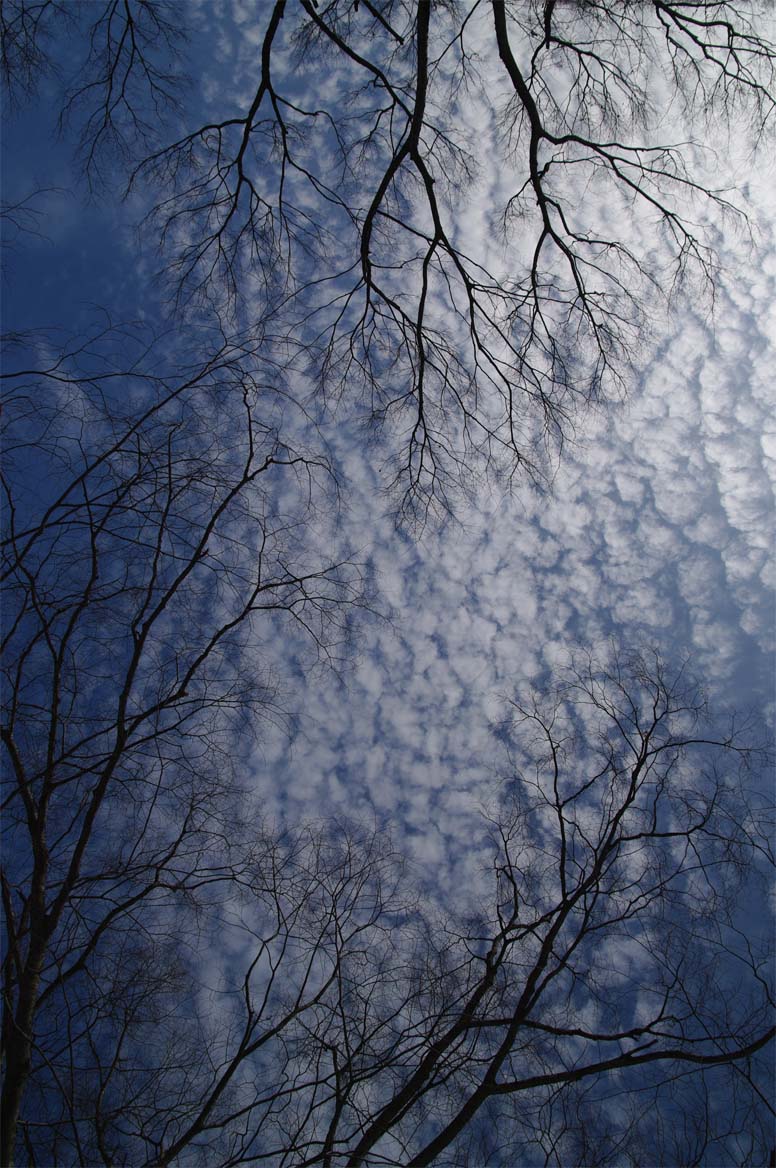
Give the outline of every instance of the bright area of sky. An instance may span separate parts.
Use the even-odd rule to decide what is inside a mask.
[[[713,316],[708,304],[685,297],[654,324],[654,335],[626,400],[578,419],[575,442],[567,445],[550,490],[538,495],[519,485],[511,497],[483,487],[451,524],[414,539],[394,530],[380,488],[379,462],[340,417],[328,436],[342,469],[348,536],[375,572],[379,606],[392,620],[360,618],[357,655],[339,680],[322,670],[306,676],[292,668],[293,644],[279,642],[269,650],[286,681],[284,705],[292,713],[290,741],[285,728],[268,726],[260,749],[247,761],[270,811],[289,815],[364,814],[388,823],[421,863],[451,862],[464,877],[472,809],[483,802],[506,759],[498,731],[506,697],[528,684],[546,680],[576,646],[595,646],[608,638],[625,647],[651,643],[671,657],[687,652],[716,709],[737,706],[773,721],[774,621],[773,533],[776,442],[773,379],[776,326],[776,230],[773,173],[764,152],[756,166],[727,154],[708,158],[711,186],[730,168],[754,227],[753,246],[731,227],[717,237],[721,265]],[[156,314],[156,295],[149,283],[155,240],[132,234],[139,205],[119,200],[119,185],[90,195],[71,165],[67,139],[56,138],[50,80],[38,99],[5,120],[4,198],[12,202],[38,187],[55,188],[41,200],[40,236],[10,240],[3,310],[5,328],[57,325],[76,330],[99,303],[116,319]],[[202,57],[202,97],[238,86],[254,52],[246,16],[205,5],[190,10],[212,51]],[[466,209],[475,230],[482,205]]]

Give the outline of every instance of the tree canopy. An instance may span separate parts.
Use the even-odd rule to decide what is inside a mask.
[[[159,239],[167,284],[180,307],[198,305],[251,329],[326,400],[343,396],[366,407],[374,424],[391,433],[391,469],[405,518],[416,520],[454,503],[457,488],[483,470],[542,476],[544,448],[561,446],[580,406],[622,389],[630,358],[642,348],[653,295],[681,292],[690,280],[713,284],[715,265],[710,215],[735,212],[735,201],[702,178],[695,145],[709,121],[761,138],[773,111],[773,53],[762,19],[718,0],[585,3],[367,3],[276,0],[247,11],[237,32],[253,46],[248,65],[187,105],[185,7],[146,1],[76,9],[50,1],[12,0],[3,11],[3,76],[15,94],[33,86],[61,22],[77,23],[87,45],[64,90],[61,123],[78,139],[81,162],[95,184],[120,163],[133,190],[149,202],[144,231]]]
[[[86,327],[70,305],[5,337],[3,494],[3,1165],[501,1165],[765,1164],[771,1154],[773,999],[764,916],[771,847],[767,749],[753,719],[713,717],[685,659],[634,643],[572,654],[567,668],[512,697],[496,734],[509,759],[496,792],[482,758],[482,811],[459,844],[480,856],[480,878],[460,901],[441,869],[431,896],[387,827],[312,808],[306,822],[275,822],[261,807],[271,776],[245,761],[264,721],[285,719],[289,679],[347,666],[360,613],[382,604],[348,517],[348,481],[324,437],[333,416],[374,451],[403,531],[454,513],[482,479],[528,487],[545,479],[581,413],[627,390],[660,304],[714,293],[718,218],[746,219],[735,193],[712,186],[698,157],[714,125],[759,142],[771,129],[774,60],[765,13],[718,0],[515,0],[281,0],[225,10],[143,0],[74,5],[53,0],[5,0],[0,65],[10,115],[39,93],[50,101],[96,206],[120,188],[139,225],[140,267],[150,292],[129,323],[107,302]],[[5,243],[45,229],[46,184],[4,199]]]

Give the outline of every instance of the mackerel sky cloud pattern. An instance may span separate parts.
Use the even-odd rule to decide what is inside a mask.
[[[488,3],[475,3],[461,40],[439,50],[437,108],[446,94],[471,169],[396,189],[392,226],[373,227],[371,262],[386,288],[443,337],[422,382],[407,321],[386,311],[371,359],[380,376],[356,385],[360,364],[321,344],[349,280],[357,286],[365,263],[352,255],[379,165],[365,147],[362,168],[347,178],[362,201],[351,218],[337,202],[337,140],[317,113],[293,147],[332,187],[289,176],[298,222],[325,241],[320,256],[298,249],[307,299],[294,328],[295,296],[279,296],[286,254],[258,234],[231,271],[198,257],[199,197],[207,205],[220,132],[210,126],[190,151],[139,166],[122,201],[113,174],[93,170],[89,190],[66,139],[79,125],[77,111],[60,139],[54,136],[56,76],[43,79],[40,102],[22,108],[6,132],[5,201],[25,208],[10,219],[5,320],[8,331],[54,322],[70,337],[126,320],[134,343],[160,325],[152,375],[198,355],[201,338],[224,335],[256,361],[251,389],[229,398],[234,418],[252,417],[283,473],[257,480],[271,571],[284,578],[288,564],[344,566],[320,587],[321,604],[309,625],[279,603],[225,648],[218,669],[267,686],[267,706],[226,753],[245,796],[245,818],[265,821],[254,852],[283,856],[280,838],[322,823],[337,847],[355,823],[398,845],[428,911],[462,922],[491,911],[495,856],[487,820],[530,751],[518,743],[516,700],[552,687],[579,653],[654,651],[673,668],[686,661],[722,721],[736,709],[759,742],[776,719],[776,565],[773,534],[776,511],[776,196],[765,148],[754,165],[734,117],[729,140],[712,120],[690,129],[668,75],[654,78],[652,135],[668,143],[703,138],[690,153],[698,183],[736,204],[750,219],[673,190],[689,222],[707,226],[715,257],[683,279],[666,259],[666,225],[652,207],[590,169],[557,166],[546,188],[566,200],[569,225],[597,239],[624,241],[645,267],[613,258],[625,358],[607,384],[573,292],[546,277],[544,309],[566,345],[561,363],[535,350],[525,400],[514,415],[518,466],[503,458],[504,403],[517,384],[492,372],[524,368],[495,325],[478,350],[442,262],[422,288],[416,276],[432,217],[424,200],[433,186],[457,248],[507,285],[527,269],[536,241],[535,204],[505,129],[519,104],[502,68]],[[268,20],[254,0],[189,0],[193,84],[185,94],[186,130],[251,105]],[[260,934],[239,890],[229,900],[223,944],[216,915],[208,917],[197,942],[204,954],[197,1001],[218,1064],[239,1028],[222,1027],[215,1003],[222,994],[239,1020],[252,974],[240,981]],[[322,4],[289,1],[271,61],[289,99],[335,108],[359,74],[351,59],[326,68],[286,30],[320,15]],[[251,573],[240,574],[250,507],[219,542],[215,534],[195,563],[224,564],[223,611]],[[439,496],[414,427],[421,388],[429,393],[429,430],[442,452]],[[200,419],[186,398],[193,443],[207,469],[208,417],[223,425],[217,377]],[[601,987],[624,985],[640,961],[621,938],[600,973]],[[71,403],[67,451],[77,450],[87,396],[68,383],[73,357],[57,392]],[[437,401],[471,401],[469,376],[493,376],[468,418],[434,408]],[[256,183],[272,187],[272,132],[261,130]],[[25,338],[24,358],[46,363],[60,333]],[[414,94],[414,57],[395,51],[401,94]],[[472,91],[454,84],[459,42],[471,53]],[[370,81],[347,108],[354,125],[378,98]],[[641,986],[630,1005],[629,1027],[649,1016],[651,987]],[[315,457],[315,471],[285,474],[291,450]],[[605,1011],[599,1001],[573,1020],[595,1032]],[[522,71],[532,69],[528,38],[514,35]],[[212,466],[228,466],[233,453],[220,433]],[[437,1117],[424,1117],[413,1140],[431,1140]],[[453,25],[452,10],[433,0],[434,21]],[[178,669],[160,638],[159,673]],[[555,5],[559,28],[572,26],[572,6]],[[556,62],[546,72],[562,88],[565,67]],[[540,408],[546,387],[559,394],[548,411]],[[57,44],[58,65],[71,67],[66,44]],[[440,371],[462,354],[449,383]],[[580,800],[580,822],[596,819]],[[41,486],[30,472],[28,498]]]

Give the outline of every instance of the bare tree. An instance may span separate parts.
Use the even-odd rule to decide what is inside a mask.
[[[116,935],[144,928],[156,908],[230,873],[226,816],[238,814],[233,743],[274,710],[272,668],[262,660],[262,639],[250,639],[258,618],[279,615],[295,623],[319,655],[336,655],[337,610],[361,597],[358,571],[346,563],[311,566],[303,530],[312,507],[323,500],[327,465],[283,444],[265,379],[272,374],[251,351],[220,344],[205,363],[166,377],[161,371],[171,360],[169,337],[150,343],[143,330],[111,329],[45,361],[46,337],[38,337],[39,365],[3,374],[7,384],[4,481],[7,529],[3,545],[4,612],[3,829],[7,837],[2,882],[6,934],[3,1001],[3,1165],[12,1164],[21,1096],[36,1067],[56,1063],[66,1033],[40,1019],[62,1016],[63,1002],[94,982],[92,959],[110,935],[116,962]]]
[[[0,77],[5,92],[13,102],[34,92],[42,74],[50,68],[49,50],[52,37],[50,26],[67,18],[66,6],[56,0],[4,0],[0,13]]]
[[[80,32],[86,44],[63,103],[60,128],[79,107],[86,106],[85,123],[81,130],[87,174],[96,171],[98,153],[118,149],[119,153],[158,132],[161,117],[176,106],[179,77],[174,67],[185,31],[179,10],[167,0],[103,0],[80,10],[59,0],[5,0],[0,11],[0,80],[7,96],[14,104],[32,96],[45,74],[60,71],[55,39],[66,31],[72,44],[78,45]]]
[[[271,639],[277,621],[298,630],[317,656],[337,658],[345,609],[363,597],[358,568],[312,558],[309,522],[333,485],[329,464],[289,429],[289,412],[310,420],[345,396],[390,434],[395,482],[406,518],[421,522],[481,470],[540,477],[543,446],[561,446],[577,408],[619,386],[655,289],[714,279],[714,257],[691,215],[698,201],[727,212],[733,205],[697,178],[691,149],[660,136],[660,84],[688,118],[744,116],[760,137],[772,112],[773,51],[759,19],[722,0],[544,1],[279,0],[255,8],[256,64],[250,92],[154,142],[162,109],[175,110],[179,9],[147,0],[116,0],[76,11],[53,0],[9,0],[0,9],[3,78],[31,91],[62,19],[87,32],[80,74],[64,89],[61,126],[73,128],[92,177],[105,151],[131,158],[130,190],[153,192],[143,229],[162,244],[178,310],[175,331],[154,337],[138,326],[112,327],[70,344],[47,332],[9,339],[5,448],[3,799],[3,1164],[231,1165],[615,1164],[645,1161],[763,1165],[768,1146],[767,1069],[773,1002],[760,935],[737,904],[772,859],[745,729],[708,729],[698,688],[655,656],[582,663],[560,689],[514,708],[514,769],[489,820],[491,869],[479,913],[425,913],[389,841],[375,831],[334,822],[279,830],[259,816],[244,754],[258,720],[277,715]],[[19,200],[5,209],[16,229],[36,228],[35,205]],[[490,205],[471,230],[465,224],[487,182]],[[202,309],[226,326],[209,342]]]
[[[90,183],[101,176],[106,162],[130,156],[140,143],[148,145],[156,141],[160,127],[169,115],[179,111],[179,99],[185,84],[178,68],[179,51],[187,36],[180,8],[158,0],[112,0],[108,4],[96,5],[90,14],[89,49],[78,76],[68,89],[60,117],[60,131],[74,120],[78,125],[81,161]]]
[[[743,782],[739,766],[755,761],[735,726],[719,737],[708,726],[700,693],[682,673],[671,674],[657,657],[631,657],[600,668],[587,661],[557,691],[515,708],[514,768],[489,823],[492,874],[477,918],[433,918],[421,911],[388,841],[341,823],[312,825],[279,835],[256,822],[253,840],[226,881],[213,869],[186,872],[190,893],[167,922],[160,902],[144,904],[139,930],[126,932],[127,966],[95,982],[97,1024],[77,1028],[84,1000],[68,1001],[69,1039],[38,1073],[48,1092],[61,1095],[23,1129],[34,1153],[30,1160],[114,1164],[470,1164],[612,1165],[650,1163],[765,1164],[769,1141],[768,1063],[760,1064],[774,1035],[767,957],[737,900],[755,895],[757,871],[770,862],[765,800]],[[79,1072],[68,1080],[63,1060],[72,1059]],[[115,977],[128,976],[128,989],[117,994]]]
[[[541,475],[541,446],[560,447],[579,405],[621,388],[629,354],[638,350],[655,290],[679,287],[689,275],[713,284],[714,257],[693,209],[734,210],[729,202],[695,175],[691,147],[661,137],[661,110],[680,94],[690,135],[699,119],[742,114],[760,135],[772,111],[773,48],[736,5],[707,0],[643,3],[435,3],[280,0],[255,12],[261,51],[254,82],[241,107],[218,113],[142,160],[131,180],[150,182],[156,207],[147,224],[159,226],[180,298],[267,315],[297,351],[325,395],[365,398],[375,423],[395,427],[399,461],[394,468],[406,516],[423,519],[429,507],[448,506],[454,487],[480,468]],[[475,232],[465,230],[478,199],[488,200]],[[322,74],[328,78],[325,93],[309,89]]]
[[[0,202],[0,224],[2,231],[0,238],[0,250],[11,250],[18,246],[18,240],[25,236],[29,237],[46,238],[41,230],[45,201],[48,196],[61,193],[55,188],[36,190],[13,203]]]
[[[146,189],[154,205],[143,231],[163,241],[179,305],[203,304],[273,332],[277,353],[305,370],[326,400],[343,396],[367,405],[374,424],[390,429],[394,481],[409,520],[452,505],[457,488],[483,470],[542,477],[545,447],[560,448],[580,405],[622,389],[630,358],[641,348],[653,298],[693,278],[712,286],[716,264],[702,220],[735,209],[724,193],[710,187],[697,167],[698,122],[728,122],[760,139],[772,115],[774,50],[760,9],[717,0],[558,3],[554,0],[474,0],[467,4],[403,0],[281,0],[256,6],[250,40],[259,46],[247,80],[238,77],[227,107],[180,113],[175,140],[152,141],[162,133],[160,114],[177,101],[181,9],[147,0],[89,6],[85,57],[63,100],[65,113],[74,114],[86,168],[93,174],[104,146],[136,159],[129,186]],[[55,4],[14,0],[4,25],[6,72],[12,82],[21,41],[33,73],[38,22],[59,16]],[[676,142],[666,136],[664,114],[682,109]]]
[[[389,1162],[419,1165],[442,1161],[484,1107],[513,1100],[516,1113],[508,1127],[490,1127],[510,1142],[501,1163],[589,1163],[576,1142],[585,1125],[554,1122],[547,1109],[579,1102],[578,1084],[596,1083],[595,1106],[605,1108],[607,1075],[613,1077],[612,1096],[680,1075],[684,1069],[707,1068],[753,1057],[773,1036],[771,998],[764,981],[764,958],[735,929],[735,890],[754,854],[771,857],[759,812],[747,811],[730,765],[740,745],[734,732],[719,739],[697,725],[703,709],[698,694],[654,660],[634,658],[602,670],[588,663],[560,693],[520,708],[520,764],[493,825],[495,904],[477,931],[460,937],[469,957],[464,992],[398,1085],[353,1136],[346,1163],[367,1163],[377,1149],[390,1148]],[[612,1162],[619,1151],[616,1138],[598,1149],[598,1163]],[[721,753],[719,774],[708,760],[691,763],[692,751]],[[616,1133],[623,1134],[615,1117],[608,1117]]]

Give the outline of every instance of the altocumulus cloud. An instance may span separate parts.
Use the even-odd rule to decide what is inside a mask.
[[[474,863],[461,841],[471,840],[471,818],[504,760],[493,730],[503,716],[503,696],[549,677],[576,646],[657,644],[666,654],[689,654],[715,707],[733,704],[772,716],[774,448],[773,340],[776,335],[776,251],[765,198],[752,204],[757,249],[741,264],[741,235],[733,230],[721,242],[722,267],[713,310],[678,299],[645,351],[641,375],[628,397],[588,418],[564,453],[548,491],[500,495],[484,489],[456,523],[413,543],[394,531],[384,514],[374,463],[346,438],[339,439],[363,554],[369,559],[394,614],[393,623],[375,622],[366,632],[360,661],[340,685],[315,683],[304,694],[302,721],[289,753],[278,740],[255,762],[260,775],[269,760],[283,772],[281,813],[316,810],[371,814],[392,824],[419,861],[434,867],[442,860],[463,874]]]

